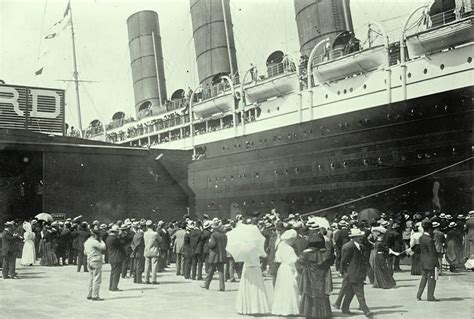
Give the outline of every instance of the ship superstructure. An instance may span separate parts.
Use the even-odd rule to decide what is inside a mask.
[[[191,6],[200,84],[187,92],[178,89],[157,113],[138,114],[139,120],[128,122],[119,114],[113,124],[107,128],[107,140],[117,143],[156,148],[193,150],[193,160],[188,169],[188,183],[196,195],[196,212],[227,216],[243,212],[266,211],[275,207],[282,212],[308,212],[353,200],[352,209],[360,209],[372,205],[385,209],[472,209],[472,162],[463,160],[472,156],[472,117],[473,69],[472,64],[474,32],[471,5],[465,2],[461,7],[440,8],[438,4],[418,8],[407,17],[400,39],[388,39],[378,23],[369,24],[369,40],[362,45],[353,33],[349,0],[331,1],[295,0],[295,9],[302,57],[293,57],[281,51],[274,52],[266,59],[266,70],[258,70],[254,67],[238,71],[228,1],[191,1]],[[425,174],[426,178],[402,188],[390,189]],[[360,201],[356,200],[377,192],[381,194]],[[213,35],[216,42],[208,41],[205,35]],[[200,9],[199,5],[206,5],[206,11]],[[442,170],[451,164],[454,168]]]

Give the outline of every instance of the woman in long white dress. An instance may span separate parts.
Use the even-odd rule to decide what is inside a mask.
[[[296,230],[286,230],[281,237],[281,242],[279,245],[275,255],[275,261],[280,263],[277,274],[274,292],[274,297],[272,305],[272,314],[286,316],[299,314],[299,297],[297,279],[297,272],[295,264],[298,258],[294,250],[291,246],[297,236]]]
[[[270,312],[270,307],[265,289],[264,282],[260,265],[260,260],[258,255],[256,255],[252,258],[250,258],[244,262],[239,288],[237,296],[236,307],[237,313],[242,314],[266,314]]]
[[[32,266],[35,262],[36,258],[35,253],[35,233],[32,232],[32,228],[30,223],[26,222],[23,225],[25,232],[23,236],[24,238],[24,244],[22,252],[21,264],[27,266],[27,265]]]

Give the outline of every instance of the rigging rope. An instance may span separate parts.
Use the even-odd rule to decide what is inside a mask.
[[[407,185],[435,174],[451,168],[474,159],[474,155],[470,157],[450,165],[426,174],[413,179],[395,186],[385,189],[357,199],[352,200],[326,208],[317,210],[309,213],[301,214],[301,217],[314,214],[340,207],[344,206],[376,196],[383,193],[394,190]]]
[[[37,60],[39,60],[40,57],[41,47],[43,37],[44,25],[45,17],[47,6],[48,1],[46,0],[45,3],[44,9],[43,11],[42,24],[39,37],[38,52],[37,56]]]

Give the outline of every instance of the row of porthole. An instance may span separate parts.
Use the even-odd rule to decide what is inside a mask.
[[[445,65],[444,64],[440,64],[440,70],[444,70],[445,69]],[[467,60],[468,63],[472,63],[472,57],[468,57]],[[429,73],[428,72],[427,68],[424,68],[423,73],[425,74]],[[410,78],[412,77],[412,73],[410,72],[407,74],[408,78]],[[343,94],[347,94],[348,93],[347,89],[343,89]],[[367,89],[367,85],[365,83],[363,86],[363,89]],[[349,88],[349,93],[351,93],[353,92],[353,88]],[[337,95],[341,95],[341,91],[337,90]],[[328,93],[327,95],[326,93],[325,98],[328,99],[329,97]],[[385,78],[384,82],[385,84],[387,80]],[[402,76],[400,76],[400,80],[402,80]]]
[[[417,159],[430,158],[438,155],[437,151],[432,153],[417,153]],[[338,164],[333,162],[329,164],[330,169],[338,169]],[[370,165],[370,159],[363,159],[362,164],[366,166]],[[382,164],[384,162],[383,157],[378,157],[376,161],[378,164]],[[350,164],[346,161],[342,161],[342,168],[347,168]],[[226,177],[224,175],[222,178],[218,177],[215,177],[215,181],[218,182],[219,180],[226,181]],[[241,179],[243,178],[246,179],[248,174],[244,173],[237,176]],[[324,165],[318,163],[318,170],[321,171],[324,169]],[[297,167],[293,169],[295,173],[298,174],[300,173],[301,169]],[[288,175],[289,173],[289,169],[283,169],[283,174]],[[456,154],[457,150],[454,146],[451,150],[453,154]],[[407,160],[407,155],[401,155],[401,160]],[[255,175],[256,178],[260,178],[261,176],[259,172],[256,172]],[[279,170],[274,170],[274,175],[279,175]],[[229,180],[233,181],[235,176],[231,175]],[[208,182],[212,182],[212,178],[208,178]],[[194,178],[192,182],[194,185]]]
[[[210,201],[208,205],[208,208],[214,207],[215,206],[222,207],[222,204],[216,205],[214,201]],[[295,199],[292,199],[287,201],[291,203],[293,204],[297,203]],[[276,203],[275,202],[272,198],[272,200],[268,201],[268,203],[272,205]],[[261,205],[265,205],[267,202],[263,199],[260,203]],[[249,203],[252,205],[255,205],[257,201],[253,200]],[[247,201],[245,200],[243,201],[242,202],[243,206],[245,206],[247,205]],[[286,201],[283,197],[282,199],[281,197],[280,202],[284,202]],[[307,201],[311,202],[314,200],[311,198]]]

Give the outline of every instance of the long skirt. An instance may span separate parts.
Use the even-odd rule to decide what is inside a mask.
[[[306,294],[301,295],[300,311],[303,315],[307,318],[312,318],[323,319],[332,317],[332,312],[330,303],[329,296],[327,296],[320,298],[316,298]]]
[[[36,259],[34,242],[30,240],[26,240],[24,244],[22,252],[21,263],[21,265],[32,265],[34,264]]]
[[[388,289],[393,288],[396,284],[394,279],[387,265],[385,257],[382,253],[374,252],[370,256],[372,261],[370,262],[374,272],[374,278],[373,287],[376,288]]]
[[[248,266],[245,263],[244,265],[238,291],[236,305],[236,311],[240,314],[265,314],[270,312],[270,307],[265,289],[264,282],[260,266]]]
[[[277,277],[275,285],[274,294],[274,298],[272,306],[272,314],[286,316],[291,315],[295,315],[299,314],[299,296],[297,282],[295,276],[296,269],[292,268],[289,264],[281,263],[278,269]]]
[[[49,242],[45,242],[43,248],[43,252],[40,264],[44,266],[54,266],[58,264],[58,261],[56,255],[51,246],[51,243]]]

